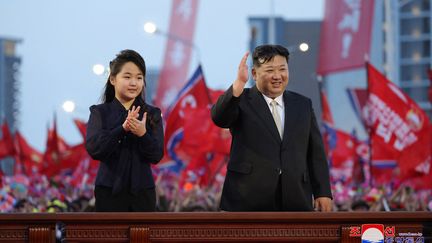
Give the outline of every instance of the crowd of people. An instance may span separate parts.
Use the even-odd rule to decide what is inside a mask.
[[[63,212],[95,212],[94,182],[89,181],[75,188],[71,183],[71,175],[57,176],[51,179],[44,176],[31,178],[24,175],[2,176],[2,186],[0,190],[0,212],[4,213]],[[395,188],[388,186],[375,187],[363,186],[351,186],[347,187],[339,183],[332,183],[332,190],[334,201],[333,211],[432,211],[432,190],[415,191],[410,187],[401,185]],[[170,212],[219,211],[219,203],[222,189],[223,177],[219,175],[210,186],[202,186],[192,181],[180,184],[180,176],[167,170],[156,175],[157,211]]]

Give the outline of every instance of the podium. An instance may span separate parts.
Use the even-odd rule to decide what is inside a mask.
[[[60,213],[0,214],[0,242],[56,242],[56,237],[67,242],[236,242],[337,242],[361,242],[361,238],[366,236],[367,229],[373,228],[375,233],[382,234],[385,242],[432,242],[432,212],[333,212],[329,213],[311,212],[203,212],[171,213],[154,212],[156,213]]]

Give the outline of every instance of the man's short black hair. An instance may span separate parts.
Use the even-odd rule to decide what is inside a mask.
[[[285,57],[288,63],[289,56],[289,52],[288,49],[280,45],[271,45],[267,44],[265,45],[261,45],[256,47],[253,52],[252,56],[253,64],[254,67],[258,67],[262,64],[266,63],[271,60],[274,58],[272,57],[279,55]]]

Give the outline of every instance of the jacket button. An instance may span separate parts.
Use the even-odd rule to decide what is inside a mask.
[[[118,140],[118,143],[121,143],[121,140]]]
[[[282,169],[281,168],[277,168],[278,174],[281,175],[282,173]]]

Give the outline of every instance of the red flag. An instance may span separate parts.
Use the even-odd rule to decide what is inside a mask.
[[[184,138],[181,143],[181,149],[191,156],[191,161],[185,169],[185,173],[190,173],[189,170],[200,176],[200,180],[199,181],[201,185],[208,185],[213,179],[216,174],[220,169],[222,162],[220,158],[229,155],[231,142],[231,135],[227,129],[222,129],[214,125],[210,116],[210,109],[206,107],[207,108],[195,109],[189,109],[185,110],[185,117],[189,118],[185,120],[184,127]]]
[[[409,178],[404,181],[404,184],[408,185],[412,187],[416,190],[428,190],[432,189],[432,173],[430,169],[428,174],[419,175],[412,177]]]
[[[67,150],[62,152],[60,158],[59,157],[61,168],[62,169],[66,169],[70,168],[71,169],[75,169],[81,161],[87,159],[88,155],[89,156],[85,148],[85,144],[81,143],[73,146],[70,146]]]
[[[224,90],[214,90],[209,88],[208,90],[210,95],[211,101],[212,104],[216,103],[217,99],[226,91]]]
[[[54,119],[54,128],[52,129],[48,128],[47,133],[46,150],[44,156],[45,163],[46,162],[50,164],[54,162],[54,163],[58,163],[59,161],[59,150],[58,146],[59,142],[58,141],[58,137],[56,125],[56,121]]]
[[[17,151],[17,155],[15,158],[15,174],[19,174],[24,173],[28,175],[33,175],[31,174],[39,173],[42,167],[43,163],[43,154],[31,146],[21,134],[19,131],[16,131],[15,136],[16,145]]]
[[[332,0],[330,1],[325,1],[325,8],[324,19],[322,23],[320,42],[319,63],[317,73],[324,75],[330,72],[344,70],[362,66],[365,59],[365,55],[368,55],[370,50],[372,20],[374,15],[374,0],[353,1],[339,0]]]
[[[219,175],[225,177],[226,171],[225,171],[228,160],[228,156],[220,153],[211,153],[197,152],[188,164],[186,168],[182,172],[179,184],[179,187],[185,189],[186,183],[199,184],[200,186],[207,187],[211,185],[215,182],[217,182],[217,176]]]
[[[374,182],[379,184],[386,183],[392,180],[397,177],[394,170],[397,165],[395,155],[384,146],[384,147],[380,144],[374,144],[374,157],[372,162],[370,160],[369,151],[369,145],[365,143],[358,145],[362,147],[363,155],[358,156],[363,157],[362,161],[364,161],[363,166],[363,170],[366,182],[370,182],[371,175],[370,174],[371,170],[373,171]],[[349,89],[347,90],[350,102],[357,116],[366,130],[368,130],[368,124],[367,120],[369,116],[368,114],[369,112],[367,104],[369,96],[367,89]],[[372,168],[370,168],[370,162],[374,165]]]
[[[68,156],[69,152],[71,154],[70,147],[58,134],[57,129],[56,117],[54,115],[53,129],[48,129],[46,148],[44,155],[44,162],[43,166],[42,173],[49,177],[57,174],[64,169],[63,165],[61,163],[62,157]]]
[[[83,138],[85,140],[86,135],[87,125],[86,123],[80,120],[76,119],[73,120],[75,124]]]
[[[210,111],[210,107],[205,107],[203,108],[189,108],[184,110],[185,117],[183,126],[184,130],[184,137],[181,144],[181,148],[191,154],[198,152],[216,152],[229,155],[231,143],[231,135],[228,129],[222,129],[216,126],[211,119]]]
[[[213,143],[213,147],[212,151],[220,153],[225,155],[229,155],[230,154],[231,146],[231,134],[229,130],[230,129],[224,129],[217,127],[216,131],[213,133],[215,133],[215,137]]]
[[[184,170],[183,170],[180,182],[180,188],[183,188],[185,182],[193,183],[197,183],[203,186],[208,186],[215,181],[215,177],[226,163],[226,156],[229,155],[231,142],[231,135],[228,129],[222,129],[216,126],[211,119],[210,106],[195,108],[184,108],[184,136],[180,146],[181,149],[191,157],[190,161]],[[218,91],[212,94],[215,101],[221,93]]]
[[[182,157],[179,144],[183,140],[184,132],[184,128],[185,120],[189,118],[185,114],[185,110],[191,108],[196,109],[207,108],[210,103],[210,99],[205,82],[201,67],[199,66],[190,80],[177,96],[176,101],[169,109],[166,123],[165,134],[165,156],[167,156],[176,163],[177,167],[182,167],[186,159]],[[167,163],[159,163],[159,165],[163,166]]]
[[[430,144],[429,119],[425,112],[409,97],[400,89],[372,66],[373,65],[367,64],[368,74],[369,96],[368,102],[369,116],[367,120],[371,130],[372,156],[372,161],[373,169],[378,165],[375,161],[391,158],[397,161],[400,171],[401,179],[428,174],[430,171]],[[376,177],[373,170],[372,176]],[[428,168],[422,170],[418,168]]]
[[[15,152],[16,153],[12,136],[10,130],[6,121],[2,124],[2,138],[0,141],[0,159],[10,156],[14,156]]]
[[[355,159],[356,152],[355,149],[355,142],[352,137],[351,134],[345,132],[341,130],[336,130],[336,145],[331,154],[332,164],[335,167],[340,167],[345,166],[348,160],[350,164],[349,167],[352,167],[352,163]]]
[[[231,135],[227,129],[222,129],[214,125],[211,119],[210,110],[211,103],[217,99],[224,91],[209,91],[206,86],[201,68],[199,67],[189,82],[178,96],[177,101],[170,111],[167,119],[166,130],[166,148],[168,156],[177,163],[171,169],[178,172],[182,169],[180,184],[180,189],[184,186],[188,188],[194,184],[199,184],[202,186],[207,186],[215,181],[217,174],[219,174],[226,162],[226,156],[229,154],[231,142]]]
[[[218,127],[214,125],[213,127],[216,131],[215,130],[216,135],[213,142],[214,145],[212,150],[216,152],[221,153],[227,155],[229,155],[231,146],[231,134],[229,130],[230,129],[223,129]],[[222,90],[213,90],[209,89],[211,100],[213,105],[216,102],[220,95],[221,95],[226,91]],[[210,110],[209,112],[209,118],[211,121]]]
[[[181,0],[174,0],[173,3],[171,13],[170,27],[168,33],[168,37],[162,70],[161,70],[156,94],[154,104],[161,109],[164,114],[169,106],[172,104],[176,95],[184,85],[187,79],[187,74],[189,67],[193,45],[193,38],[195,30],[195,26],[198,6],[198,1],[196,0],[185,1]]]
[[[214,146],[214,142],[218,135],[217,133],[219,129],[215,126],[211,119],[210,114],[210,109],[207,105],[207,107],[195,108],[187,108],[183,109],[184,113],[183,126],[184,132],[183,139],[181,143],[181,148],[191,154],[199,152],[206,152],[211,151]]]
[[[357,159],[356,152],[355,142],[350,134],[338,129],[330,128],[334,130],[334,134],[330,135],[332,140],[329,143],[328,159],[330,160],[331,165],[330,170],[330,174],[333,181],[340,181],[346,184],[350,182],[352,177],[353,171],[353,167]]]
[[[198,153],[196,153],[190,160],[188,164],[184,170],[182,171],[179,183],[179,187],[183,189],[185,189],[185,183],[200,184],[200,185],[207,184],[209,179],[208,168],[209,165],[208,162],[207,154],[202,152]]]

